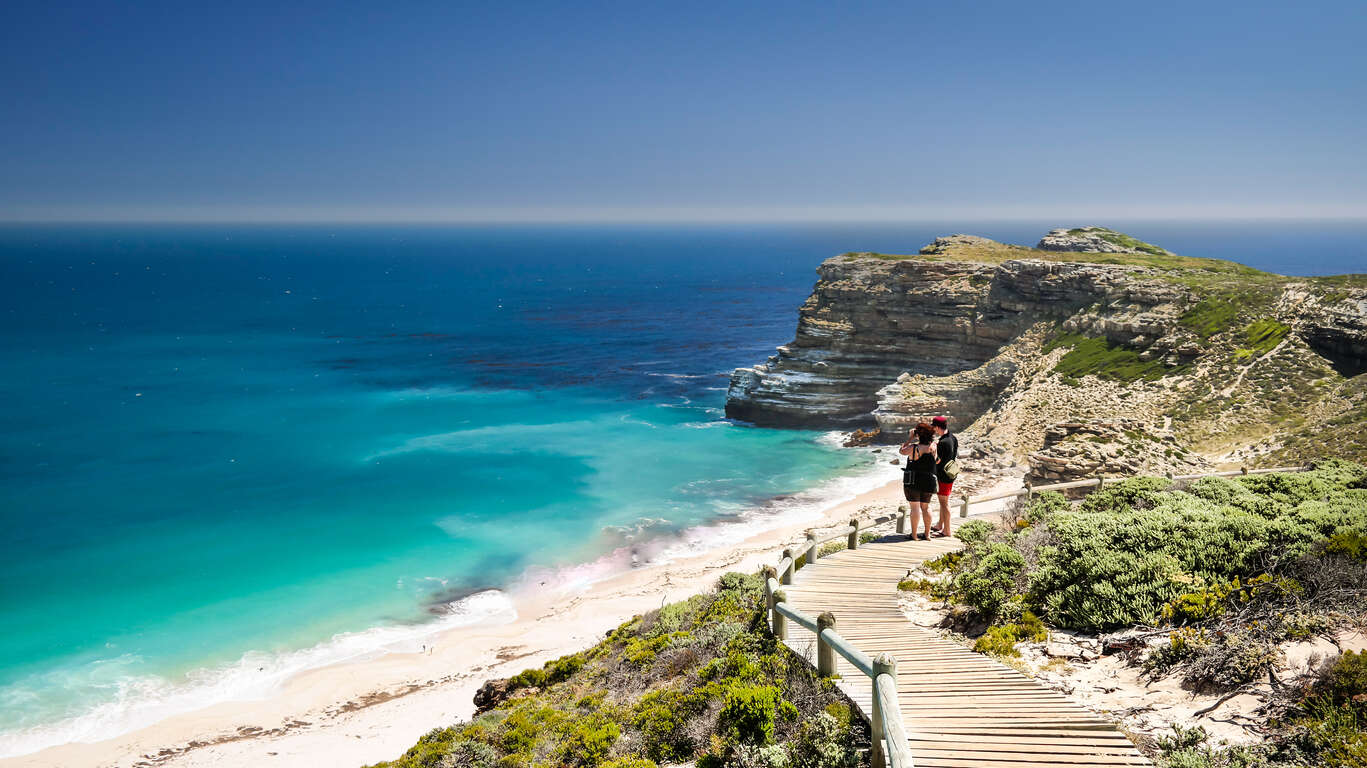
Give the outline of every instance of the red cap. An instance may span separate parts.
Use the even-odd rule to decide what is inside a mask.
[[[947,418],[943,416],[937,416],[932,419],[932,426],[947,427]]]

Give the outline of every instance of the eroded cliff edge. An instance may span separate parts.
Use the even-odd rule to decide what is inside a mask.
[[[1126,421],[1132,425],[1119,433],[1145,434],[1180,467],[1181,453],[1194,450],[1225,461],[1273,461],[1311,450],[1317,455],[1367,456],[1367,287],[1367,275],[1299,279],[1267,273],[1231,262],[1183,257],[1111,230],[1090,227],[1052,231],[1033,249],[965,235],[940,238],[914,255],[847,253],[821,263],[815,288],[800,310],[796,338],[765,363],[733,372],[725,408],[728,416],[768,426],[847,428],[877,424],[886,440],[898,439],[916,421],[943,412],[987,442],[995,441],[1020,458],[1039,452],[1032,466],[1051,466],[1049,450],[1079,453],[1078,443],[1100,444],[1114,429],[1059,428],[1058,424]]]

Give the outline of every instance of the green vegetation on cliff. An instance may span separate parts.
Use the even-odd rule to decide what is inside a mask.
[[[623,624],[592,648],[528,670],[508,680],[508,697],[471,721],[431,731],[398,760],[376,764],[375,768],[557,768],[565,767],[653,768],[657,765],[695,761],[709,768],[855,768],[860,762],[859,747],[868,745],[867,729],[829,680],[822,680],[765,629],[760,578],[728,572],[715,592],[669,605]]]
[[[1127,234],[1100,227],[1085,227],[1069,229],[1069,234],[1075,235],[1088,234],[1096,236],[1105,241],[1120,247],[1143,252],[1150,255],[1163,256],[1171,254],[1164,249],[1133,237]]]
[[[1186,371],[1190,366],[1166,364],[1162,358],[1145,359],[1140,351],[1110,341],[1104,338],[1097,338],[1075,333],[1059,333],[1047,342],[1042,349],[1047,353],[1066,346],[1070,349],[1055,366],[1054,371],[1067,378],[1075,379],[1088,375],[1124,382],[1145,381],[1154,381],[1166,376]]]

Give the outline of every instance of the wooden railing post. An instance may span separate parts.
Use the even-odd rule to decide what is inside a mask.
[[[817,619],[818,630],[817,635],[817,663],[818,675],[827,678],[835,676],[835,653],[833,648],[822,636],[822,632],[827,629],[834,631],[836,623],[834,615],[829,612],[822,612]]]
[[[1032,483],[1027,477],[1024,482],[1027,493],[1026,496],[1028,503],[1033,497],[1033,492]]]
[[[793,574],[795,569],[795,560],[791,549],[783,549],[782,558],[788,562],[779,576],[779,580],[781,584],[788,585],[792,583]]]
[[[779,611],[775,608],[772,614],[772,631],[775,637],[780,641],[785,641],[787,638],[787,624],[786,617]],[[774,606],[786,602],[786,595],[784,591],[780,590],[773,593]]]
[[[776,569],[772,566],[764,566],[761,570],[761,575],[764,583],[765,606],[768,611],[772,612],[774,604],[773,591],[772,593],[771,579],[776,578]]]
[[[888,674],[896,681],[896,659],[890,654],[885,652],[878,655],[873,661],[873,675],[871,679],[872,693],[872,704],[870,718],[873,768],[886,768],[887,764],[886,748],[884,742],[886,735],[884,725],[886,713],[884,713],[878,693],[877,680],[882,674]]]
[[[819,547],[817,535],[813,532],[807,532],[807,541],[806,564],[809,565],[815,564],[819,556]]]
[[[907,534],[908,512],[907,505],[899,505],[898,510],[896,529],[896,534],[903,535]]]
[[[970,504],[968,495],[964,495],[962,498],[960,513],[960,518],[966,518],[969,514],[969,506]]]
[[[848,536],[847,546],[849,550],[854,550],[858,548],[859,530],[859,518],[854,518],[850,520],[850,525],[854,528]]]

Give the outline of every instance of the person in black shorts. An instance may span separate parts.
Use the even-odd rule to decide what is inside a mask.
[[[931,521],[930,504],[938,488],[936,469],[936,449],[933,443],[934,432],[928,424],[921,422],[913,430],[914,442],[910,439],[900,447],[899,453],[908,457],[904,470],[903,485],[905,497],[909,503],[910,531],[912,539],[929,539]],[[917,536],[918,520],[923,523],[923,532]]]

